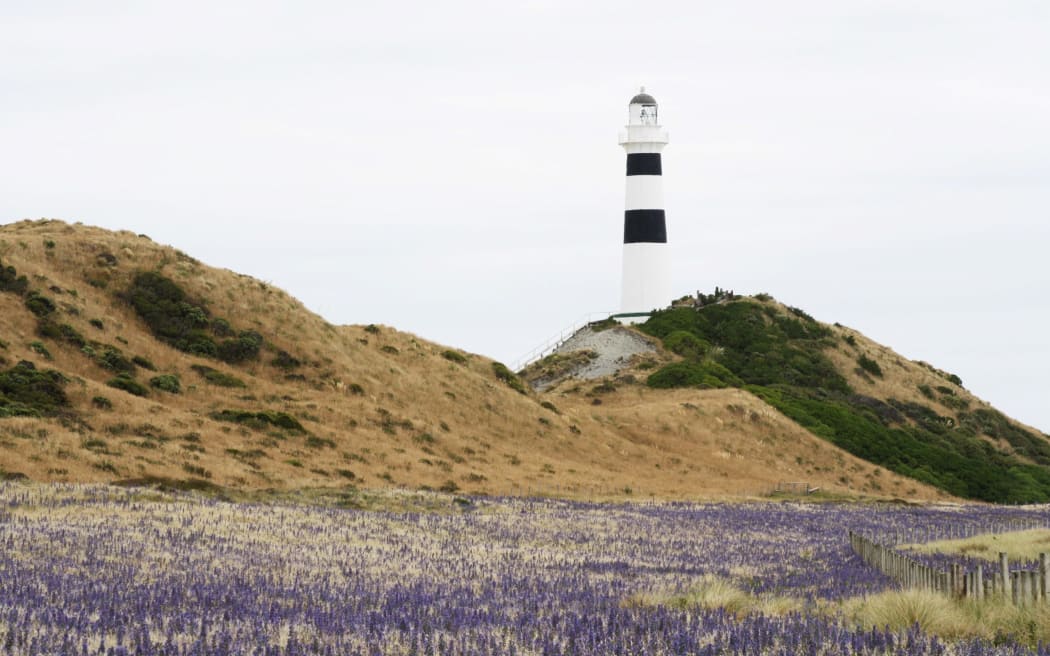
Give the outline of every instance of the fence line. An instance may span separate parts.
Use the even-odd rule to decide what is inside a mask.
[[[1040,553],[1038,570],[1010,570],[1008,554],[1000,551],[998,562],[992,570],[990,579],[986,579],[984,565],[978,565],[975,570],[965,572],[961,564],[953,564],[946,570],[934,568],[879,542],[850,530],[848,534],[851,547],[866,564],[874,567],[894,580],[904,588],[926,590],[960,598],[982,599],[989,596],[1000,595],[1014,604],[1024,606],[1047,602],[1050,588],[1050,554]]]

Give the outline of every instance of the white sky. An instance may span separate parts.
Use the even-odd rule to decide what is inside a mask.
[[[130,1],[54,2],[0,1],[0,222],[47,217],[145,233],[212,264],[255,276],[287,290],[333,323],[383,323],[510,363],[587,313],[618,309],[625,156],[616,141],[631,97],[642,83],[657,99],[671,142],[664,154],[664,183],[676,294],[725,287],[741,293],[766,292],[825,321],[847,324],[902,353],[960,375],[968,388],[1014,417],[1050,432],[1050,265],[1050,3],[1042,0],[576,2]]]

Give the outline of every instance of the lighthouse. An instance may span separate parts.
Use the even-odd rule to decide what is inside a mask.
[[[618,141],[627,153],[623,254],[621,314],[635,317],[623,317],[629,321],[642,321],[649,312],[669,306],[671,302],[670,264],[663,197],[661,151],[668,142],[668,134],[659,126],[657,101],[642,88],[629,102],[629,121]]]

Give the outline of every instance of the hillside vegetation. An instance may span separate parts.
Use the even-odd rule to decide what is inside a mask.
[[[1014,422],[966,392],[959,377],[920,363],[909,362],[844,327],[820,324],[800,309],[781,306],[768,297],[743,298],[720,292],[692,304],[657,312],[640,329],[663,340],[664,346],[682,358],[647,375],[647,385],[653,388],[744,388],[815,434],[857,456],[960,497],[999,502],[1050,502],[1050,442],[1046,436]]]
[[[827,434],[830,418],[793,412],[816,400],[849,405],[859,380],[829,343],[848,333],[803,319],[775,320],[776,304],[748,301],[738,307],[762,307],[762,327],[778,326],[785,339],[773,352],[791,367],[786,374],[748,354],[747,343],[689,326],[701,312],[675,310],[656,317],[644,330],[662,339],[669,349],[616,376],[592,383],[565,381],[537,395],[503,364],[381,325],[333,326],[269,283],[207,265],[145,236],[53,221],[26,221],[0,227],[0,477],[52,481],[150,484],[233,493],[330,491],[347,504],[359,504],[368,489],[397,487],[491,494],[542,494],[581,498],[690,498],[766,494],[781,481],[799,481],[826,494],[931,499],[948,495],[925,483],[892,472],[890,467],[956,493],[984,496],[884,458],[873,465],[841,449],[849,440]],[[1032,434],[1006,420],[988,440],[995,476],[1006,466],[1042,473],[1041,452],[1021,440]],[[914,437],[923,428],[902,409],[903,421],[878,426]],[[942,416],[948,395],[936,389],[942,380],[927,371]],[[885,369],[885,360],[857,334],[856,341]],[[976,401],[966,413],[990,426]],[[1018,488],[1017,497],[1042,491],[1037,484]],[[956,385],[950,398],[971,402]]]

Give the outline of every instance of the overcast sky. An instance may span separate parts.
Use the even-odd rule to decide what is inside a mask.
[[[655,96],[672,141],[664,153],[664,184],[675,293],[726,287],[741,293],[766,292],[823,320],[848,325],[904,354],[958,374],[968,388],[1014,417],[1050,432],[1050,264],[1050,1],[857,0],[625,2],[428,2],[107,1],[57,2],[2,0],[0,4],[0,222],[46,217],[144,233],[213,265],[256,276],[290,292],[333,323],[382,323],[510,363],[586,314],[619,309],[625,157],[616,140],[639,84]]]

